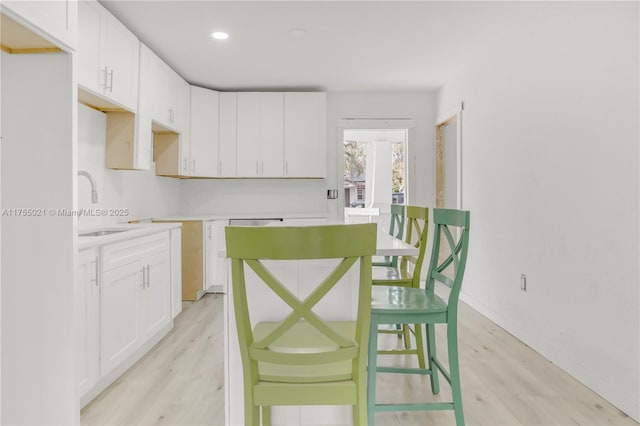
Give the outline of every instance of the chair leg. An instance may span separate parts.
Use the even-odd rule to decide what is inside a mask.
[[[436,357],[435,324],[427,324],[425,328],[427,344],[427,353],[429,368],[432,372],[430,378],[431,386],[433,394],[439,394],[439,378],[438,376],[439,372],[434,360]]]
[[[464,426],[464,419],[462,403],[460,377],[458,355],[457,328],[457,324],[455,321],[447,324],[447,330],[448,349],[449,361],[449,372],[450,376],[456,424],[458,426]]]
[[[411,347],[411,335],[409,326],[406,324],[403,325],[404,343],[404,349],[410,349]]]
[[[422,333],[422,324],[414,324],[415,335],[416,341],[416,349],[417,351],[419,368],[426,369],[425,362],[424,345]]]
[[[375,413],[376,391],[377,342],[377,334],[378,324],[375,315],[372,315],[371,320],[369,341],[368,354],[367,379],[367,425],[372,426],[375,424]],[[354,425],[362,424],[354,421]]]
[[[271,426],[271,407],[269,406],[263,406],[261,407],[262,413],[262,426]]]

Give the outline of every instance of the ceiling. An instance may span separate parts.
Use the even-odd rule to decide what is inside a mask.
[[[514,2],[354,1],[256,1],[112,1],[102,0],[102,4],[191,84],[221,90],[313,90],[336,91],[387,91],[432,90],[441,86],[448,76],[459,72],[488,50],[493,48],[526,17]],[[217,29],[231,34],[226,41],[215,41],[210,34]],[[305,35],[296,37],[290,35],[291,29],[305,29]]]

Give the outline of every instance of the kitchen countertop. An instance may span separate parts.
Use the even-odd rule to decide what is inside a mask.
[[[126,229],[126,231],[100,236],[78,236],[78,251],[84,250],[107,244],[115,243],[143,236],[165,231],[181,227],[181,223],[171,222],[169,223],[156,223],[122,224],[110,225],[92,228],[83,229],[78,232],[79,234],[89,232],[107,230]]]
[[[265,219],[279,218],[288,219],[323,219],[328,217],[328,212],[322,212],[320,213],[236,213],[214,214],[189,214],[160,217],[154,217],[153,221],[208,221],[217,220],[240,219],[252,219],[256,218]]]

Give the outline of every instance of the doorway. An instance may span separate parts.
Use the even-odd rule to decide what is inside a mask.
[[[436,208],[442,208],[458,209],[462,208],[462,179],[461,156],[461,115],[462,105],[455,114],[445,116],[445,120],[440,120],[436,126]]]
[[[408,129],[345,129],[343,133],[344,163],[344,199],[345,215],[354,213],[353,209],[366,209],[370,212],[380,212],[376,220],[381,226],[387,226],[390,219],[390,206],[394,203],[404,204],[407,182],[406,168]]]

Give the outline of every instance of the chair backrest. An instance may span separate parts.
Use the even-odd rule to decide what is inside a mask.
[[[390,222],[389,235],[390,235],[398,239],[402,239],[404,235],[405,221],[405,206],[400,204],[392,204],[390,207],[390,215],[391,213]],[[391,267],[397,267],[398,257],[394,256],[391,260]]]
[[[448,303],[449,310],[454,316],[457,311],[457,303],[466,265],[469,239],[470,212],[466,211],[450,209],[434,209],[433,215],[434,227],[434,238],[429,270],[426,281],[426,291],[434,292],[436,283],[441,283],[450,288]]]
[[[376,207],[364,208],[355,208],[345,207],[345,221],[348,222],[355,223],[360,220],[365,219],[369,222],[377,222],[378,218],[380,215],[380,209]]]
[[[365,364],[367,351],[371,296],[371,256],[376,252],[377,224],[357,224],[299,227],[226,227],[227,255],[232,261],[232,287],[237,328],[243,367],[258,375],[259,360],[275,364],[306,365],[351,360]],[[312,310],[351,268],[359,268],[358,306],[355,337],[342,335],[331,327]],[[267,286],[293,310],[267,334],[255,342],[251,325],[250,309],[248,305],[245,278],[245,265],[255,272],[261,283]],[[262,260],[287,261],[305,259],[340,259],[338,265],[309,294],[305,299],[301,300],[269,271]],[[285,353],[272,350],[269,346],[301,320],[331,341],[332,350],[324,348],[322,352]],[[310,278],[316,282],[315,276]]]
[[[419,249],[418,256],[402,256],[400,262],[400,269],[407,270],[410,263],[414,268],[412,274],[413,278],[413,282],[412,286],[416,288],[420,287],[420,275],[424,258],[427,243],[428,223],[429,209],[425,207],[413,206],[406,206],[406,227],[405,242]]]

